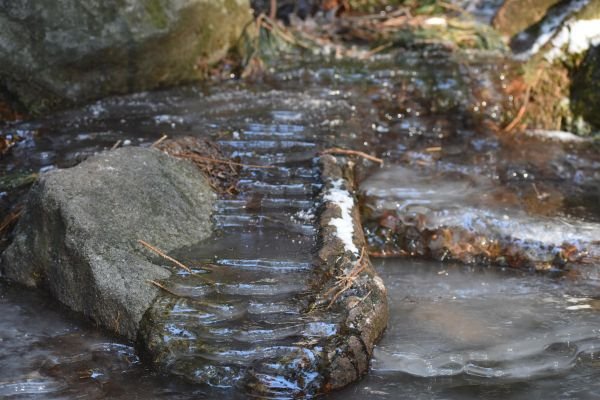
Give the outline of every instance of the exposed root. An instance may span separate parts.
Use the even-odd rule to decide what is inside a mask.
[[[503,132],[508,133],[512,132],[521,121],[525,115],[529,101],[531,89],[530,85],[525,92],[525,98],[523,103],[514,119],[503,129]]]
[[[191,269],[182,263],[166,254],[159,249],[153,246],[142,240],[138,240],[139,243],[153,252],[165,259],[172,262],[173,263],[177,266],[186,271],[189,273],[193,273]]]
[[[356,280],[359,276],[367,267],[367,263],[363,262],[366,251],[364,246],[361,251],[361,254],[351,271],[338,277],[337,277],[335,285],[325,293],[325,297],[329,297],[333,296],[327,308],[330,308],[344,292],[351,288]]]
[[[351,155],[360,157],[383,165],[383,160],[374,156],[368,154],[361,151],[332,147],[334,148],[329,148],[322,151],[321,154],[345,155]]]

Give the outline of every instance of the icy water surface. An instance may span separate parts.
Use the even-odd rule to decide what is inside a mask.
[[[390,322],[386,334],[375,351],[371,374],[359,384],[333,397],[343,399],[363,398],[386,399],[406,398],[417,399],[532,399],[536,398],[587,399],[600,399],[599,361],[600,351],[600,300],[596,286],[586,286],[585,282],[519,274],[514,271],[405,260],[387,260],[376,264],[379,273],[386,283],[390,299]]]
[[[404,260],[386,260],[375,265],[388,287],[391,317],[387,332],[375,352],[370,375],[361,382],[329,397],[333,399],[393,399],[397,398],[450,399],[526,399],[535,398],[596,399],[600,397],[599,363],[600,347],[600,300],[596,288],[577,281],[522,274],[496,269]],[[171,399],[206,398],[236,398],[236,392],[189,385],[179,380],[152,372],[139,361],[130,345],[78,322],[51,300],[35,292],[2,283],[0,302],[0,338],[3,348],[1,363],[12,368],[0,368],[0,397],[68,399],[81,398],[148,398]]]

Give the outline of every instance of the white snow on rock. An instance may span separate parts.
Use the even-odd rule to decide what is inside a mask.
[[[569,16],[578,11],[588,4],[589,0],[575,0],[561,13],[548,18],[540,24],[539,33],[535,41],[528,50],[522,52],[515,55],[515,58],[519,60],[526,60],[538,53],[540,49],[550,41],[554,37],[561,27],[563,23]],[[563,27],[569,26],[566,23]],[[525,32],[518,35],[526,34]]]
[[[335,227],[337,231],[337,236],[342,242],[346,251],[349,251],[358,256],[359,251],[353,241],[354,227],[352,216],[352,209],[354,206],[354,197],[346,190],[341,188],[342,186],[342,180],[337,180],[333,182],[332,181],[333,187],[325,192],[324,197],[324,201],[331,202],[337,205],[341,210],[341,218],[334,218],[329,221],[329,225]]]
[[[548,61],[552,62],[558,59],[562,59],[569,54],[580,54],[588,50],[589,48],[600,44],[600,19],[594,19],[590,20],[573,20],[566,23],[551,41],[552,49],[544,56]]]

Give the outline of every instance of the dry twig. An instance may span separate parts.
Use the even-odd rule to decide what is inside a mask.
[[[122,141],[120,140],[122,139],[120,139],[116,141],[113,145],[110,150],[112,151],[113,150],[117,149],[120,145]]]
[[[531,91],[533,87],[537,85],[542,73],[542,69],[538,69],[535,80],[527,86],[524,96],[523,104],[521,106],[515,117],[503,130],[503,132],[508,133],[512,132],[524,117],[526,113],[530,100]]]
[[[366,250],[364,246],[361,251],[361,255],[350,272],[341,276],[337,278],[336,284],[329,290],[325,293],[325,297],[333,296],[328,306],[329,309],[343,293],[352,287],[355,281],[361,273],[366,269],[367,263],[363,262]]]
[[[174,292],[165,286],[158,282],[154,280],[147,280],[147,282],[163,290],[172,295],[177,297],[181,297],[180,295]]]
[[[139,243],[153,252],[166,259],[172,262],[179,267],[192,274],[192,270],[188,267],[177,260],[169,256],[157,248],[153,246],[142,240],[138,240]]]
[[[277,0],[270,0],[270,6],[269,17],[271,20],[275,20],[277,16]]]
[[[159,139],[154,142],[151,146],[153,148],[157,147],[160,144],[169,137],[167,136],[169,135],[163,134]]]
[[[352,155],[364,158],[374,162],[380,163],[378,164],[383,165],[383,160],[374,156],[368,154],[361,151],[345,149],[335,147],[333,148],[329,148],[322,151],[321,154],[329,154]]]
[[[197,154],[193,152],[186,151],[184,152],[176,153],[172,153],[173,156],[183,158],[211,163],[225,164],[231,166],[236,166],[250,168],[259,168],[266,169],[275,168],[275,166],[256,165],[239,163],[228,160],[217,159],[209,157],[202,156]]]
[[[0,225],[0,236],[4,235],[9,228],[18,220],[22,213],[22,207],[19,207],[9,213],[4,219]]]

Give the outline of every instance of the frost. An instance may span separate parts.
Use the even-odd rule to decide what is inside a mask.
[[[545,140],[549,140],[563,142],[584,142],[585,139],[572,133],[564,131],[546,130],[541,130],[537,129],[535,130],[530,130],[526,131],[526,135],[532,137],[537,137]]]
[[[329,225],[335,227],[337,232],[337,236],[342,242],[346,251],[349,251],[356,255],[359,253],[358,249],[354,243],[353,238],[354,230],[354,226],[351,212],[354,206],[354,200],[352,196],[347,190],[341,189],[342,184],[342,180],[339,180],[332,182],[333,188],[327,191],[324,196],[324,200],[336,204],[341,210],[341,218],[334,218],[329,221]]]
[[[585,305],[579,305],[566,307],[566,310],[576,310],[587,309],[591,309],[592,307],[591,305],[587,304]]]
[[[291,218],[292,220],[299,221],[309,222],[314,220],[315,216],[313,210],[309,209],[310,210],[302,210],[295,213]]]

